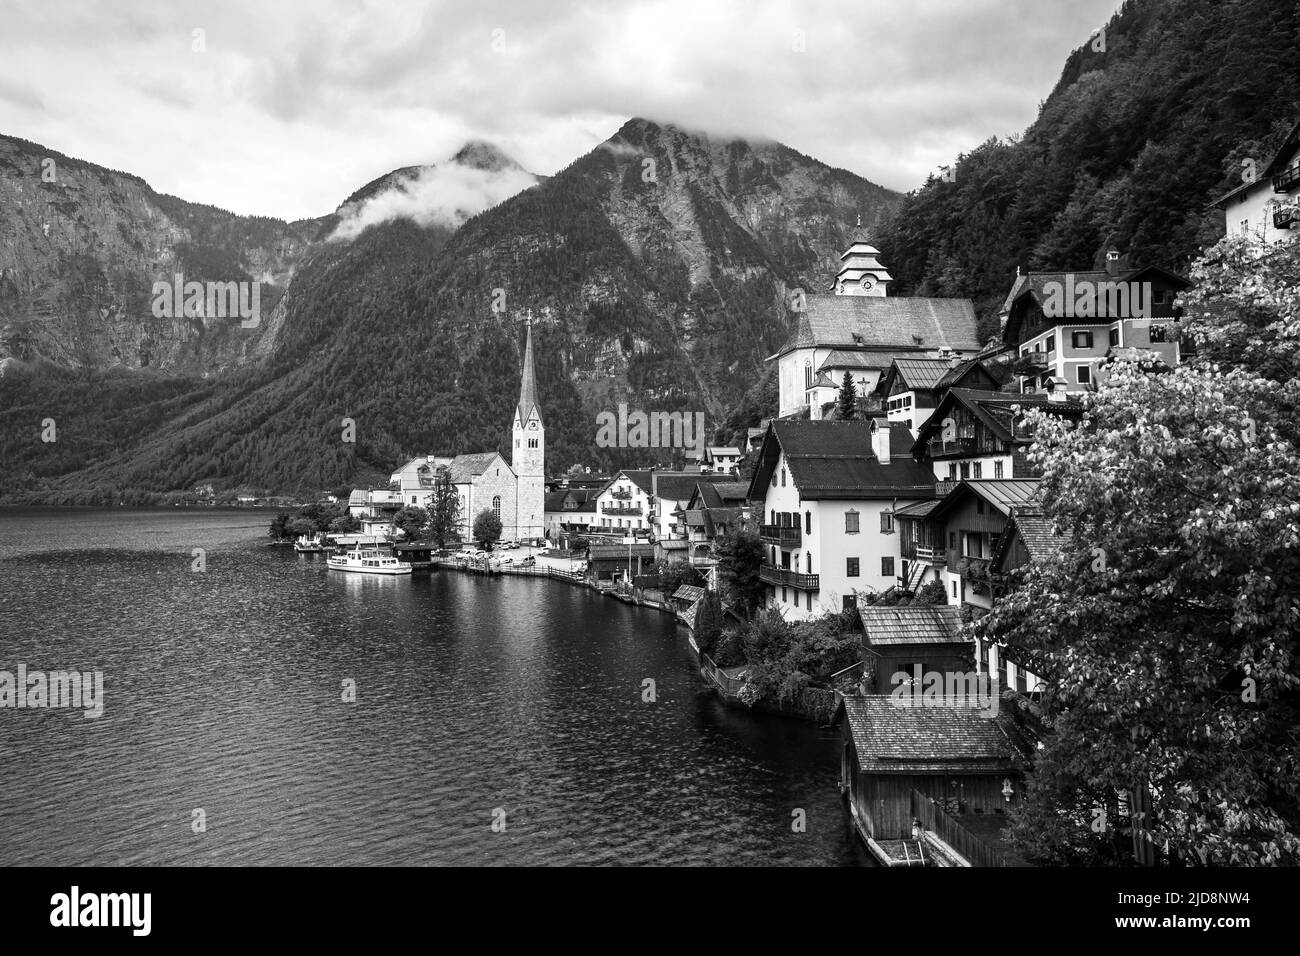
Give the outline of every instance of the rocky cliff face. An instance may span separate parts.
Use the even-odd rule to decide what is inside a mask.
[[[269,317],[310,243],[314,225],[242,216],[158,194],[139,178],[68,157],[23,140],[0,136],[0,361],[45,359],[67,367],[153,368],[189,374],[214,374],[252,360],[266,327],[242,328],[239,320],[199,317],[155,317],[153,283],[157,280],[172,282],[179,272],[188,282],[259,282],[261,313]]]

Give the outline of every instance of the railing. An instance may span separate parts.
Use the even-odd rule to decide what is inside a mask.
[[[942,809],[933,799],[912,788],[911,793],[912,815],[920,822],[923,828],[931,831],[969,862],[974,867],[1008,867],[1005,857],[990,847]]]
[[[625,490],[613,489],[610,493],[613,498],[625,500],[629,500],[632,498],[632,494],[631,490]]]
[[[711,657],[706,654],[701,654],[701,670],[706,679],[727,697],[734,698],[738,696],[745,683],[743,679],[727,676]]]
[[[1275,228],[1280,229],[1289,229],[1300,217],[1300,207],[1293,206],[1283,206],[1274,210],[1273,215],[1273,223]]]
[[[1300,165],[1290,167],[1273,177],[1273,187],[1276,192],[1287,192],[1296,186],[1300,184]]]
[[[815,574],[800,573],[792,570],[775,567],[764,563],[760,567],[759,578],[766,583],[781,586],[789,586],[803,590],[819,590],[819,576]]]
[[[784,526],[764,524],[760,526],[760,539],[766,544],[788,548],[800,547],[802,542],[802,529],[798,526]]]
[[[642,511],[639,506],[629,505],[604,505],[601,509],[603,513],[611,515],[641,515]]]
[[[946,550],[940,547],[917,545],[915,548],[915,556],[917,560],[929,562],[934,565],[942,565],[946,564]]]

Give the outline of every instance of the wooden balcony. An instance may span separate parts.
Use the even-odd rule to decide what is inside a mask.
[[[765,524],[760,526],[760,537],[763,543],[784,548],[796,548],[801,546],[802,538],[802,532],[800,526],[782,526]]]
[[[1275,228],[1280,229],[1290,229],[1300,218],[1300,206],[1296,205],[1286,205],[1276,208],[1273,212],[1273,223]]]
[[[935,566],[942,566],[946,564],[946,552],[944,548],[922,545],[915,546],[915,556],[918,561],[923,561]]]
[[[766,583],[778,586],[789,586],[800,590],[813,591],[819,590],[819,576],[815,574],[800,573],[792,570],[780,568],[764,563],[760,568],[760,580]]]
[[[642,511],[639,506],[631,505],[604,505],[601,510],[605,514],[623,516],[642,516]]]
[[[1288,192],[1300,185],[1300,166],[1292,166],[1273,177],[1273,185],[1275,192]]]

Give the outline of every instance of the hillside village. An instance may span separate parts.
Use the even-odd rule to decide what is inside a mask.
[[[1101,270],[1020,272],[1009,280],[998,340],[978,342],[974,306],[966,299],[892,296],[887,266],[860,229],[824,292],[791,294],[791,338],[767,360],[777,367],[779,409],[735,446],[709,446],[675,470],[656,463],[604,477],[579,474],[543,479],[545,396],[537,396],[529,328],[511,461],[496,453],[412,459],[395,472],[389,489],[354,492],[349,509],[368,533],[392,535],[394,509],[429,506],[439,480],[457,489],[460,539],[471,540],[473,515],[488,508],[501,520],[502,537],[542,547],[539,561],[583,553],[586,582],[635,602],[673,609],[690,630],[704,676],[728,699],[836,721],[844,736],[842,783],[857,830],[881,863],[892,866],[930,863],[1008,865],[1017,859],[1002,839],[1005,812],[1017,804],[1034,751],[1035,703],[1045,686],[1012,652],[963,626],[986,616],[1024,568],[1057,558],[1066,539],[1046,512],[1039,473],[1029,453],[1035,439],[1029,413],[1078,422],[1118,360],[1134,360],[1147,372],[1176,367],[1192,354],[1178,302],[1191,281],[1158,263],[1133,263],[1111,250]],[[1257,179],[1222,197],[1230,235],[1288,242],[1300,217],[1300,124]],[[820,657],[827,677],[817,686],[763,688],[762,669],[740,649],[765,627],[825,627],[838,642]],[[748,601],[737,594],[738,539],[748,535],[761,553]],[[1136,861],[1153,862],[1153,850],[1139,839],[1141,816],[1131,816]],[[1151,799],[1140,786],[1122,796],[1125,815]],[[898,706],[900,693],[924,699],[927,706]]]

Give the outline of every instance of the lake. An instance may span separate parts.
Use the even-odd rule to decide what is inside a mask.
[[[471,576],[448,569],[392,579],[328,571],[323,557],[265,545],[270,511],[0,509],[0,670],[103,672],[103,716],[88,720],[79,709],[0,708],[0,864],[436,865],[872,865],[853,832],[837,788],[838,750],[833,732],[811,724],[724,707],[703,685],[684,635],[670,617],[549,579]],[[654,680],[655,702],[642,701],[645,680]],[[806,832],[791,828],[798,810],[806,816]]]

